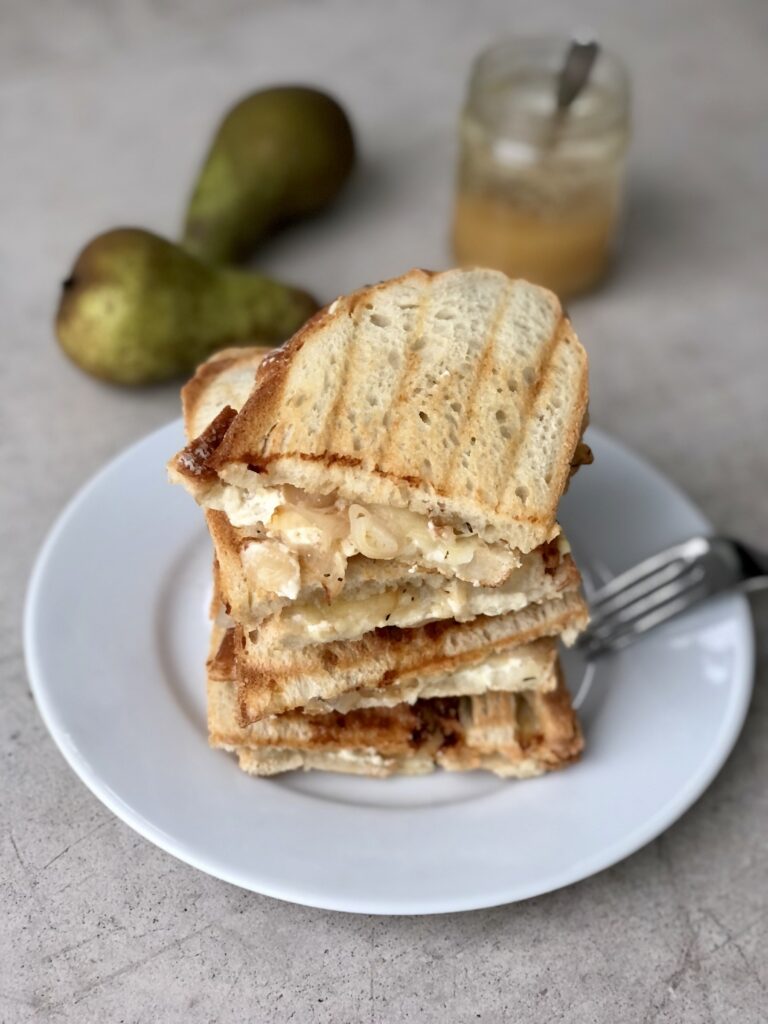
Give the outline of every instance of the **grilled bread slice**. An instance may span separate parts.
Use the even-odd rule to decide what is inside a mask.
[[[445,620],[412,629],[387,628],[375,630],[354,641],[339,641],[291,650],[277,648],[257,630],[249,632],[238,626],[232,635],[238,685],[239,717],[243,724],[300,707],[323,707],[350,691],[370,691],[418,681],[422,685],[432,679],[482,664],[493,656],[505,654],[541,638],[561,635],[570,642],[585,625],[589,614],[579,591],[573,590],[553,600],[528,606],[521,611],[493,617],[480,616],[467,623]]]
[[[198,367],[194,375],[181,389],[182,407],[185,433],[188,441],[192,441],[203,433],[224,409],[228,407],[236,411],[241,409],[253,389],[259,364],[274,349],[254,346],[228,348],[218,351]]]
[[[428,675],[423,678],[411,677],[378,687],[354,689],[328,701],[318,698],[309,702],[303,709],[307,715],[335,711],[343,713],[358,709],[394,707],[400,704],[414,704],[418,701],[432,698],[480,696],[493,692],[547,692],[556,688],[557,682],[557,645],[555,639],[547,637],[490,657],[481,663],[441,675]]]
[[[206,508],[226,512],[231,525],[268,533],[262,554],[276,593],[295,599],[306,577],[343,579],[346,559],[357,552],[374,559],[397,559],[483,585],[500,585],[519,564],[520,555],[557,536],[556,509],[574,462],[584,459],[579,444],[587,407],[587,358],[556,298],[548,291],[493,271],[456,271],[434,274],[418,271],[340,299],[311,320],[289,343],[260,362],[253,391],[239,413],[229,406],[170,465],[171,477],[185,484]]]
[[[307,702],[302,709],[306,714],[320,714],[332,711],[345,712],[374,707],[393,707],[402,703],[413,704],[418,700],[427,698],[480,695],[496,691],[517,692],[523,690],[547,691],[556,688],[555,673],[557,646],[555,637],[543,637],[490,656],[480,664],[470,662],[465,667],[453,668],[449,665],[444,671],[427,669],[420,675],[406,674],[396,678],[385,671],[387,679],[379,685],[361,686],[329,699],[315,698]],[[211,654],[210,671],[218,678],[236,678],[237,672],[235,649],[237,629],[216,621],[216,626],[221,633],[221,643]]]
[[[531,777],[567,764],[579,757],[584,744],[578,722],[559,673],[553,688],[546,692],[526,690],[516,693],[495,693],[480,697],[455,697],[418,701],[412,706],[408,704],[310,716],[296,710],[243,727],[239,722],[235,680],[226,676],[232,665],[231,657],[222,653],[221,631],[214,629],[208,684],[208,721],[210,745],[236,752],[242,769],[254,775],[272,775],[297,768],[326,770],[381,777],[397,774],[421,774],[432,771],[437,764],[454,771],[487,769],[502,777]]]

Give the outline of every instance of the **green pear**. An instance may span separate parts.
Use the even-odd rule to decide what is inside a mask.
[[[254,274],[208,266],[177,246],[149,232],[133,228],[117,228],[96,237],[80,253],[68,278],[64,281],[56,319],[56,333],[61,346],[74,362],[96,377],[122,384],[141,384],[168,380],[188,373],[213,352],[229,345],[281,343],[295,332],[318,307],[310,294]]]
[[[233,107],[220,123],[198,177],[187,209],[183,242],[190,252],[211,263],[237,262],[251,253],[258,242],[281,224],[319,211],[334,198],[350,174],[356,156],[352,127],[341,107],[330,96],[308,87],[288,86],[267,89],[250,95]]]

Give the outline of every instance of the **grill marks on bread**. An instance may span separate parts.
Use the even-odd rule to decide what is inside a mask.
[[[583,738],[560,674],[556,688],[547,692],[528,692],[418,701],[412,706],[333,712],[308,717],[297,711],[245,725],[238,723],[235,685],[223,672],[208,675],[208,720],[210,744],[239,752],[242,767],[256,774],[270,774],[291,768],[314,767],[376,775],[430,771],[436,764],[451,770],[489,769],[500,775],[526,777],[566,765],[579,757],[583,746]],[[314,755],[344,753],[340,760],[318,761]],[[282,758],[291,751],[294,757]]]
[[[276,483],[289,482],[313,492],[336,489],[349,499],[400,505],[497,530],[525,551],[553,536],[556,509],[579,438],[586,405],[586,357],[555,296],[545,290],[493,271],[449,271],[432,275],[415,269],[402,277],[338,300],[311,320],[283,349],[267,357],[257,373],[255,389],[208,464],[226,479],[228,470],[244,463]]]
[[[281,650],[263,638],[258,629],[250,632],[236,627],[235,657],[241,720],[247,722],[305,705],[315,698],[332,699],[354,688],[376,688],[412,678],[425,678],[480,664],[493,654],[506,652],[543,638],[561,634],[565,629],[583,629],[588,617],[587,610],[579,591],[571,589],[555,599],[514,612],[492,617],[480,616],[464,624],[448,620],[406,630],[388,627],[371,632],[354,641],[338,641],[292,650]],[[329,652],[333,655],[332,665],[326,658]],[[325,656],[318,655],[321,647]]]
[[[495,392],[494,382],[497,375],[494,371],[494,360],[498,331],[509,306],[513,285],[510,281],[499,296],[491,325],[472,379],[468,387],[461,418],[462,427],[441,484],[443,489],[447,488],[457,470],[463,475],[469,486],[479,489],[481,500],[485,498],[486,490],[498,491],[498,481],[493,478],[488,489],[484,480],[477,480],[478,461],[487,461],[481,457],[488,454],[484,446],[495,433],[492,423],[486,422],[493,413],[492,407],[498,400],[495,394],[486,394],[491,390]],[[502,453],[507,445],[500,443],[497,450]],[[492,471],[493,467],[491,459],[487,464],[487,471]],[[460,460],[461,470],[456,464]],[[452,403],[457,404],[455,397]]]
[[[515,465],[525,441],[528,428],[534,415],[539,396],[546,391],[552,359],[557,348],[568,330],[568,322],[561,318],[551,336],[549,343],[539,351],[537,361],[524,367],[520,379],[516,379],[516,389],[520,390],[523,396],[520,417],[521,424],[518,428],[511,442],[502,448],[503,454],[499,469],[501,490],[503,486],[502,481],[509,481],[513,478]],[[527,504],[530,493],[528,486],[515,484],[515,495],[523,504]],[[506,418],[501,407],[496,412],[496,417],[503,424]],[[504,501],[504,490],[499,501]]]

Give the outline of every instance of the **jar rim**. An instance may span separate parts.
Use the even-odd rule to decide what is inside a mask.
[[[501,39],[479,53],[472,64],[465,110],[495,133],[517,138],[538,136],[555,113],[556,89],[552,88],[552,105],[535,110],[521,107],[511,112],[506,108],[507,122],[501,131],[493,122],[493,106],[489,101],[492,91],[507,79],[507,93],[512,94],[516,88],[521,90],[543,75],[551,76],[554,84],[572,39],[564,35],[513,36]],[[561,127],[561,135],[568,139],[582,139],[626,128],[629,116],[630,90],[628,73],[624,62],[612,51],[601,47],[589,82],[599,88],[599,96],[593,88],[591,93],[592,105],[588,111],[578,98]]]

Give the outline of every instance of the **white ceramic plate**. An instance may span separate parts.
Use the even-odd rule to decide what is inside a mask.
[[[38,558],[29,589],[25,621],[25,645],[32,688],[46,725],[76,774],[114,813],[155,844],[202,870],[248,889],[310,906],[368,913],[419,914],[481,908],[531,897],[585,878],[634,852],[674,822],[704,791],[732,749],[748,707],[753,672],[753,639],[748,604],[738,595],[714,600],[588,671],[574,654],[567,655],[567,676],[579,706],[588,746],[581,764],[523,784],[479,773],[384,780],[307,773],[260,780],[242,775],[231,756],[207,748],[203,665],[207,642],[210,551],[200,512],[184,491],[166,484],[165,461],[182,443],[181,424],[176,422],[149,436],[113,461],[80,492],[55,525]],[[708,529],[707,521],[669,482],[621,446],[592,428],[596,464],[578,474],[562,508],[562,520],[588,581],[599,581],[669,544]]]

